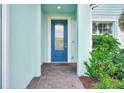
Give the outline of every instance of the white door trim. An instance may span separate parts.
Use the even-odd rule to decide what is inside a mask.
[[[71,18],[67,16],[55,16],[51,17],[52,16],[48,17],[48,62],[51,63],[51,20],[53,19],[57,20],[58,18],[59,20],[64,19],[68,21],[68,63],[72,62],[71,61]]]
[[[2,88],[5,89],[9,88],[9,5],[5,4],[3,4],[2,7]]]

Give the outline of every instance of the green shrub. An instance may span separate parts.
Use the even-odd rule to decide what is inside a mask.
[[[102,77],[100,82],[95,84],[95,87],[99,89],[115,89],[116,87],[115,82],[118,82],[116,81],[115,81],[109,77],[104,75],[102,76],[104,77]]]
[[[100,75],[105,74],[110,74],[110,75],[115,73],[116,71],[116,67],[113,66],[112,57],[113,59],[113,54],[116,54],[114,53],[120,50],[120,49],[118,45],[119,45],[119,42],[114,38],[110,35],[109,34],[106,34],[102,35],[93,35],[93,49],[91,53],[90,52],[91,56],[91,59],[90,57],[89,62],[84,62],[84,65],[85,63],[87,69],[87,73],[85,73],[91,77],[96,78],[100,78]]]
[[[119,43],[117,39],[113,38],[112,36],[108,34],[103,34],[105,35],[93,35],[93,49],[91,53],[90,52],[91,58],[89,58],[89,62],[84,62],[85,65],[87,70],[86,74],[91,77],[95,79],[101,80],[100,81],[100,82],[95,84],[96,88],[105,89],[123,89],[124,87],[124,49],[120,49],[119,46],[120,43]]]
[[[124,80],[120,80],[122,81],[114,79],[113,79],[108,76],[102,75],[105,77],[101,78],[101,81],[100,82],[95,84],[95,87],[98,89],[124,89]]]
[[[90,64],[89,64],[86,62],[83,63],[86,65],[87,70],[86,74],[91,77],[95,79],[99,79],[97,78],[99,77],[101,73],[99,72],[101,72],[99,67],[99,63],[98,65],[95,60],[88,59],[90,60]]]
[[[115,53],[112,60],[114,64],[114,65],[117,69],[115,73],[114,74],[115,78],[119,79],[123,79],[124,77],[124,49],[122,49],[117,53]]]
[[[124,80],[118,82],[114,85],[116,85],[116,89],[124,89]]]
[[[107,34],[99,35],[92,35],[93,45],[93,49],[98,49],[102,47],[103,49],[103,47],[108,50],[115,50],[119,48],[118,44],[119,45],[120,44],[117,39],[113,38],[112,35],[110,35],[106,33]]]

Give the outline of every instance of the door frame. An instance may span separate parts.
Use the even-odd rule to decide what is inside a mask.
[[[67,28],[68,23],[67,20],[51,20],[51,49],[52,47],[51,54],[51,62],[55,63],[54,62],[56,63],[57,62],[67,63],[68,59],[67,60],[68,56],[67,53],[68,55],[68,46],[67,48],[68,44],[67,46],[68,42],[67,43],[68,39],[67,41],[68,37],[68,29],[67,31],[68,27]],[[55,43],[56,41],[55,37],[56,31],[55,32],[56,28],[54,26],[57,24],[62,24],[63,28],[64,26],[63,31],[63,41],[64,39],[63,44],[63,49],[57,49],[56,51],[55,47]]]
[[[9,5],[5,4],[3,4],[2,7],[2,89],[8,89],[9,87],[9,81],[10,83],[9,77],[10,79],[9,74],[10,74],[9,69],[9,30],[10,26],[9,21],[10,20],[9,15]]]
[[[51,58],[51,20],[67,20],[68,25],[67,28],[68,26],[67,30],[68,36],[68,42],[67,40],[68,44],[68,52],[67,50],[68,54],[67,52],[68,58],[67,59],[67,63],[71,63],[71,18],[68,16],[49,16],[48,19],[48,62],[51,63],[52,63]]]

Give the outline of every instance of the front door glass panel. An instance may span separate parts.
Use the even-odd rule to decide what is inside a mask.
[[[58,24],[60,23],[56,24],[55,25],[55,50],[64,50],[64,28],[63,24]]]

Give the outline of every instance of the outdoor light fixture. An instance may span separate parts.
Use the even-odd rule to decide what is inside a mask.
[[[61,7],[59,6],[57,6],[57,9],[61,9]]]

